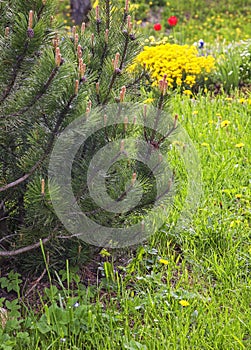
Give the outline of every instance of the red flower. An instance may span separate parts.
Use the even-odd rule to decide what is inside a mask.
[[[172,16],[168,18],[167,20],[168,24],[172,27],[177,25],[176,24],[178,23],[178,18],[176,16]]]
[[[158,23],[154,24],[154,28],[153,26],[154,30],[158,31],[161,30],[162,27],[160,23]]]

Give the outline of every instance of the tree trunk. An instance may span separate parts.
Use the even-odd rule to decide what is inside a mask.
[[[87,20],[87,15],[89,11],[91,8],[91,4],[90,0],[72,0],[70,1],[71,7],[71,14],[72,18],[75,22],[76,25],[80,25],[83,21],[86,22]]]

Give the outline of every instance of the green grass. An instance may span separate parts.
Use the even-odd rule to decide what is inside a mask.
[[[159,0],[147,1],[131,1],[135,19],[139,24],[142,20],[141,30],[146,38],[153,34],[157,38],[165,36],[171,36],[169,41],[173,41],[173,35],[179,43],[183,43],[192,44],[203,38],[206,44],[218,42],[230,43],[234,41],[247,40],[251,35],[251,21],[250,0],[246,1],[234,0],[224,0],[214,1],[202,0],[198,1],[192,0],[171,0],[167,1]],[[63,19],[68,30],[73,24],[70,18],[70,8],[68,0],[58,0],[57,15],[61,21]],[[168,28],[167,19],[173,15],[177,16],[179,21],[173,31]],[[162,30],[159,32],[154,31],[153,25],[158,22],[162,23]],[[119,3],[124,5],[125,0],[119,0]],[[90,3],[95,4],[94,0]]]
[[[138,7],[135,11],[136,19],[141,19],[149,25],[143,26],[144,30],[146,36],[153,35],[159,36],[168,35],[174,35],[178,42],[192,44],[202,39],[207,43],[211,43],[216,41],[229,43],[233,41],[247,40],[251,34],[251,22],[250,1],[242,1],[238,0],[234,1],[226,0],[213,1],[203,0],[198,1],[190,0],[184,0],[178,1],[174,0],[164,1],[158,1],[151,1],[152,4],[149,8],[144,1],[134,1]],[[167,19],[174,14],[179,20],[177,26],[172,30],[168,29]],[[153,24],[159,21],[162,25],[162,30],[158,32],[153,31]]]
[[[66,271],[60,272],[56,283],[52,282],[50,288],[46,289],[37,312],[19,300],[9,301],[1,300],[2,307],[8,310],[8,319],[5,327],[0,330],[0,350],[32,349],[37,350],[82,349],[99,350],[144,349],[151,350],[158,349],[183,350],[206,349],[235,350],[251,348],[251,235],[251,97],[242,95],[236,90],[227,95],[223,94],[213,97],[209,95],[198,95],[192,98],[184,95],[173,95],[170,102],[173,114],[178,114],[180,123],[188,133],[195,146],[200,158],[203,180],[203,195],[195,197],[198,203],[198,209],[189,224],[178,230],[171,226],[172,220],[177,218],[179,207],[178,203],[165,227],[151,238],[123,268],[115,267],[113,260],[118,255],[105,257],[100,265],[100,272],[105,276],[101,279],[97,277],[97,285],[86,287],[76,272],[71,272],[66,265]],[[11,274],[8,281],[0,279],[1,288],[9,292],[15,291],[18,296],[22,295],[18,274]],[[230,21],[224,24],[224,31],[229,33],[235,30]],[[198,40],[194,32],[189,32],[188,40]],[[210,30],[207,37],[214,41],[215,33]],[[239,2],[232,2],[234,11]],[[185,2],[179,1],[179,6],[185,6]],[[164,264],[160,259],[169,262]],[[201,16],[206,14],[202,11]]]
[[[195,349],[251,349],[251,312],[250,308],[251,282],[250,274],[251,264],[250,220],[251,216],[250,158],[251,131],[250,127],[251,105],[246,98],[244,102],[237,95],[231,99],[225,95],[213,99],[208,96],[199,96],[195,99],[177,95],[171,98],[173,112],[179,115],[180,122],[190,135],[200,156],[203,175],[203,198],[198,198],[199,208],[190,225],[179,232],[165,228],[153,237],[151,241],[141,249],[128,266],[119,272],[113,273],[112,257],[107,257],[107,262],[102,265],[105,277],[99,285],[85,288],[76,274],[62,273],[59,281],[66,279],[59,289],[52,285],[43,298],[41,311],[37,314],[23,307],[18,311],[15,301],[4,305],[11,310],[5,330],[0,332],[1,349],[22,349],[28,347],[35,349]],[[220,127],[223,120],[230,121],[228,126]],[[186,301],[190,304],[186,306],[180,305],[181,300]],[[75,288],[69,288],[74,277]],[[167,265],[160,262],[160,258],[167,260]],[[235,146],[241,143],[245,145],[240,148]]]

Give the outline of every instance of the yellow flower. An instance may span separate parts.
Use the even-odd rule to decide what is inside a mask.
[[[239,103],[245,103],[246,101],[246,99],[244,98],[240,98],[239,101]]]
[[[232,228],[236,226],[237,225],[238,227],[241,223],[241,220],[233,220],[235,221],[231,221],[230,226],[230,228]]]
[[[99,254],[103,257],[109,257],[111,255],[106,249],[102,249]]]
[[[150,104],[155,100],[152,98],[148,98],[142,102],[145,104]]]
[[[240,199],[242,196],[242,194],[237,194],[236,193],[235,198]]]
[[[225,120],[221,122],[221,126],[222,128],[227,127],[230,123],[230,121],[229,120]]]
[[[181,305],[184,307],[189,306],[190,305],[188,301],[184,300],[180,300],[179,303]]]
[[[240,148],[244,147],[244,143],[239,143],[235,145],[236,148]]]
[[[164,259],[159,259],[159,263],[166,265],[168,265],[169,264],[168,260]]]
[[[130,4],[130,11],[133,11],[138,9],[140,5],[138,4]]]
[[[192,112],[193,115],[197,115],[198,113],[198,111],[196,110]]]
[[[185,90],[182,92],[186,95],[193,95],[192,91],[190,90]]]
[[[173,87],[179,86],[185,89],[189,87],[191,88],[197,83],[197,79],[202,75],[206,78],[207,73],[211,72],[215,66],[215,59],[211,56],[199,56],[197,48],[194,46],[165,43],[168,39],[166,37],[159,41],[155,41],[154,37],[151,36],[144,41],[149,45],[145,46],[143,51],[135,58],[134,64],[141,67],[145,65],[147,70],[148,70],[154,81],[152,86],[158,86],[158,82],[165,75],[167,76],[168,86]]]
[[[93,5],[93,8],[96,8],[99,4],[99,0],[96,0]]]
[[[205,142],[204,142],[200,144],[202,145],[201,146],[205,147],[209,147],[209,144]]]

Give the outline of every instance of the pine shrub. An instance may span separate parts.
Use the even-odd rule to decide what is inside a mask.
[[[51,154],[56,141],[70,123],[80,117],[87,118],[93,109],[105,110],[107,105],[114,104],[120,109],[124,102],[140,102],[140,87],[148,77],[144,70],[138,75],[132,76],[128,74],[128,68],[141,48],[141,42],[128,11],[128,2],[121,9],[109,0],[103,1],[99,7],[91,11],[88,25],[73,26],[70,36],[66,35],[61,25],[53,16],[56,4],[55,0],[31,0],[23,2],[3,0],[0,5],[1,12],[0,23],[0,119],[1,123],[0,138],[0,155],[1,159],[0,172],[0,222],[1,258],[19,257],[18,261],[31,269],[42,267],[44,258],[40,250],[41,243],[45,246],[50,264],[55,267],[67,258],[77,263],[86,259],[89,245],[75,237],[69,239],[70,235],[56,214],[50,197],[57,194],[57,186],[48,188],[48,166]],[[122,227],[141,219],[142,215],[153,205],[155,192],[154,181],[148,169],[138,162],[121,161],[109,169],[107,189],[110,196],[119,200],[126,183],[135,180],[136,173],[144,174],[138,179],[143,187],[150,189],[149,194],[144,196],[137,210],[117,215],[98,210],[87,189],[87,169],[94,154],[108,142],[125,137],[125,131],[130,135],[140,134],[156,148],[159,144],[156,134],[146,128],[130,129],[125,119],[122,124],[105,128],[91,135],[75,156],[72,172],[72,187],[81,208],[86,213],[94,213],[90,216],[105,226]],[[166,82],[164,76],[162,86],[157,93],[160,98],[158,106],[161,110],[165,103]],[[122,178],[117,175],[123,173]]]

